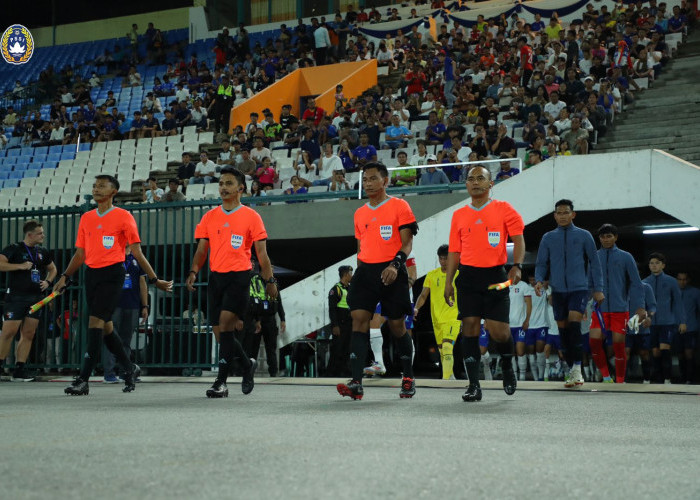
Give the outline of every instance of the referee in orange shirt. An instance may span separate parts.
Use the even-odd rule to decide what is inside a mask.
[[[88,381],[98,359],[101,339],[123,368],[125,385],[122,392],[130,392],[135,389],[138,367],[132,364],[125,352],[120,338],[114,333],[112,319],[113,313],[118,304],[125,281],[124,265],[126,246],[130,246],[133,255],[146,275],[148,283],[168,292],[172,290],[172,282],[167,282],[159,279],[141,250],[138,228],[132,214],[123,209],[113,206],[113,199],[119,190],[119,182],[111,175],[97,175],[91,192],[98,207],[82,215],[79,223],[76,250],[66,269],[54,287],[54,291],[63,289],[68,279],[77,272],[84,262],[87,267],[85,278],[85,292],[88,304],[89,318],[87,348],[79,376],[65,389],[65,393],[71,395],[87,395],[89,391]]]
[[[252,266],[251,261],[251,248],[254,244],[262,276],[266,283],[266,290],[270,297],[277,298],[278,290],[266,248],[267,233],[260,215],[252,209],[241,204],[240,199],[245,189],[245,175],[230,166],[222,169],[219,181],[219,193],[223,204],[205,213],[195,230],[195,238],[199,240],[186,283],[188,290],[193,292],[197,274],[204,264],[209,253],[210,269],[208,292],[209,319],[219,346],[219,366],[218,375],[213,385],[206,393],[207,397],[215,398],[228,397],[226,382],[233,358],[238,358],[244,370],[241,388],[243,394],[249,394],[254,389],[254,375],[257,365],[255,358],[248,358],[242,345],[234,333],[242,334],[245,316],[248,308],[249,290]]]
[[[400,393],[400,398],[411,398],[415,393],[415,384],[412,365],[413,345],[412,340],[405,327],[405,317],[412,313],[406,264],[407,256],[411,253],[413,237],[418,232],[418,225],[410,207],[405,200],[388,196],[385,191],[389,181],[387,167],[380,163],[373,162],[365,165],[362,175],[362,183],[370,202],[357,209],[354,216],[355,237],[358,241],[358,266],[351,282],[348,298],[352,321],[351,350],[350,356],[352,379],[348,384],[337,384],[339,394],[357,400],[363,397],[362,377],[369,346],[369,333],[370,321],[379,302],[381,306],[382,314],[387,317],[390,330],[396,339],[403,370],[403,376]]]
[[[454,303],[454,287],[457,287],[457,301],[464,339],[464,356],[469,382],[467,390],[462,397],[464,401],[478,401],[482,399],[478,373],[480,360],[479,336],[481,319],[488,320],[490,334],[502,359],[503,383],[504,390],[509,396],[515,393],[517,383],[512,364],[514,345],[509,326],[509,289],[488,290],[489,285],[511,280],[513,285],[521,280],[521,266],[525,255],[524,224],[521,216],[508,202],[490,199],[490,191],[493,185],[490,170],[477,164],[468,172],[466,184],[471,200],[470,204],[455,211],[452,218],[449,242],[449,253],[446,276],[445,299],[450,305]],[[514,244],[514,262],[507,275],[504,268],[507,260],[506,245],[509,235]],[[453,287],[453,279],[459,266],[459,274]]]

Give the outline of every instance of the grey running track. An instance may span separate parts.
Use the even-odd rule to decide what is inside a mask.
[[[63,394],[64,383],[0,383],[0,477],[3,498],[13,499],[271,499],[460,499],[464,498],[523,499],[700,499],[700,399],[697,386],[673,386],[684,393],[614,392],[594,383],[579,391],[555,391],[561,384],[527,384],[510,398],[494,383],[487,384],[482,403],[462,403],[462,382],[418,384],[417,395],[411,400],[399,400],[397,381],[368,382],[362,402],[340,398],[334,386],[317,379],[302,385],[262,378],[250,396],[241,395],[238,383],[229,384],[230,398],[207,400],[205,379],[149,383],[147,376],[134,393],[122,394],[120,385],[93,383],[88,397],[70,397]],[[630,390],[654,391],[654,386],[629,386]]]

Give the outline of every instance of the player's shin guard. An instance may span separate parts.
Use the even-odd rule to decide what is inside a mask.
[[[442,362],[442,379],[447,380],[451,378],[453,374],[453,366],[454,362],[453,355],[454,345],[450,342],[444,342],[442,345],[442,350],[441,354]]]
[[[403,377],[414,378],[413,369],[413,341],[410,335],[406,332],[403,336],[397,339],[397,345],[399,352],[402,365]]]
[[[367,357],[367,352],[369,340],[369,335],[365,332],[359,332],[353,331],[351,336],[350,355],[350,359],[352,379],[360,382],[362,381],[363,371]]]
[[[237,358],[244,371],[250,370],[251,365],[251,357],[257,358],[257,352],[249,356],[246,352],[242,342],[243,332],[241,331],[235,331],[231,332],[233,341],[232,348],[232,357]]]
[[[514,354],[514,343],[512,337],[504,342],[495,342],[496,348],[498,352],[502,358],[501,365],[503,370],[512,369],[512,361]]]
[[[522,381],[526,380],[527,366],[527,355],[517,356],[518,370],[518,379]]]
[[[546,357],[544,352],[537,352],[536,355],[536,364],[538,368],[538,380],[544,380],[546,371]]]
[[[662,349],[661,352],[662,372],[664,381],[671,379],[672,368],[672,364],[671,351],[668,349]]]
[[[102,328],[89,328],[88,331],[87,347],[84,356],[80,374],[80,378],[87,382],[97,362],[101,345],[102,333]]]
[[[571,352],[571,356],[573,364],[580,364],[582,360],[582,345],[581,322],[570,322],[567,328],[569,336]]]
[[[603,347],[603,339],[590,337],[589,341],[592,355],[594,361],[598,369],[601,373],[604,378],[610,377],[606,356]],[[624,349],[624,343],[623,346]]]
[[[613,347],[615,354],[615,365],[616,383],[624,383],[626,370],[627,360],[624,342],[614,342]]]
[[[117,361],[123,369],[123,373],[131,373],[132,369],[132,364],[125,352],[121,339],[112,331],[109,335],[103,336],[103,341],[108,350],[114,355]]]
[[[218,380],[224,383],[226,382],[234,356],[234,332],[230,331],[225,332],[221,331],[219,337],[219,360],[218,365],[219,369],[217,379]]]
[[[491,371],[491,365],[490,367],[491,358],[490,354],[487,350],[481,357],[481,362],[483,366],[484,376],[485,380],[493,380],[493,375]]]
[[[535,354],[528,354],[528,359],[530,366],[531,373],[534,381],[537,381],[539,378],[539,367],[538,367]]]
[[[648,360],[640,359],[641,368],[644,382],[645,381],[650,381],[651,377],[651,364],[650,360]]]
[[[369,335],[370,346],[376,363],[383,367],[384,366],[383,353],[383,337],[381,332],[381,328],[371,328]]]
[[[481,356],[478,337],[464,337],[463,345],[465,360],[465,365],[470,385],[474,385],[479,386],[479,365]]]

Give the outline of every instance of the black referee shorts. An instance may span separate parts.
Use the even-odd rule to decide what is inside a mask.
[[[382,271],[388,266],[389,262],[374,264],[361,263],[352,277],[347,299],[350,310],[364,310],[374,312],[378,303],[381,304],[382,315],[392,320],[402,318],[406,315],[412,314],[412,307],[410,299],[407,270],[404,265],[400,268],[396,279],[391,285],[387,286],[382,283],[381,276]]]
[[[14,293],[8,293],[5,297],[3,309],[3,315],[4,321],[20,321],[27,318],[40,320],[41,310],[38,311],[32,314],[29,313],[29,308],[36,303],[43,299],[43,295]]]
[[[107,322],[111,321],[114,311],[118,305],[122,293],[126,272],[123,263],[118,263],[101,268],[87,268],[85,274],[85,290],[88,307],[89,316],[95,317]]]
[[[503,282],[507,280],[507,275],[503,266],[484,268],[460,265],[459,274],[455,281],[459,318],[472,317],[477,317],[505,323],[509,323],[509,311],[510,307],[509,292],[508,288],[501,290],[488,290],[489,285]]]
[[[234,313],[239,319],[244,320],[248,309],[249,292],[250,288],[251,271],[238,271],[225,273],[211,272],[209,277],[208,288],[208,294],[209,324],[213,326],[218,326],[219,322],[219,318],[222,311],[228,311]]]

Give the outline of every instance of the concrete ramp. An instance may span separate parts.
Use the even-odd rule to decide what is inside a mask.
[[[547,161],[495,187],[493,191],[493,198],[508,201],[520,212],[526,225],[553,211],[555,201],[562,198],[573,199],[578,211],[621,209],[652,206],[690,225],[700,227],[700,212],[696,208],[700,186],[700,168],[662,151],[649,149],[640,151],[581,156],[558,157]],[[338,280],[338,267],[347,264],[356,267],[356,254],[283,290],[285,308],[288,312],[286,333],[280,336],[281,345],[285,345],[328,324],[327,293]],[[420,230],[413,242],[419,277],[437,266],[436,250],[439,245],[448,241],[452,213],[469,202],[467,196],[463,201],[419,222]],[[355,211],[348,211],[347,217],[352,218]]]

